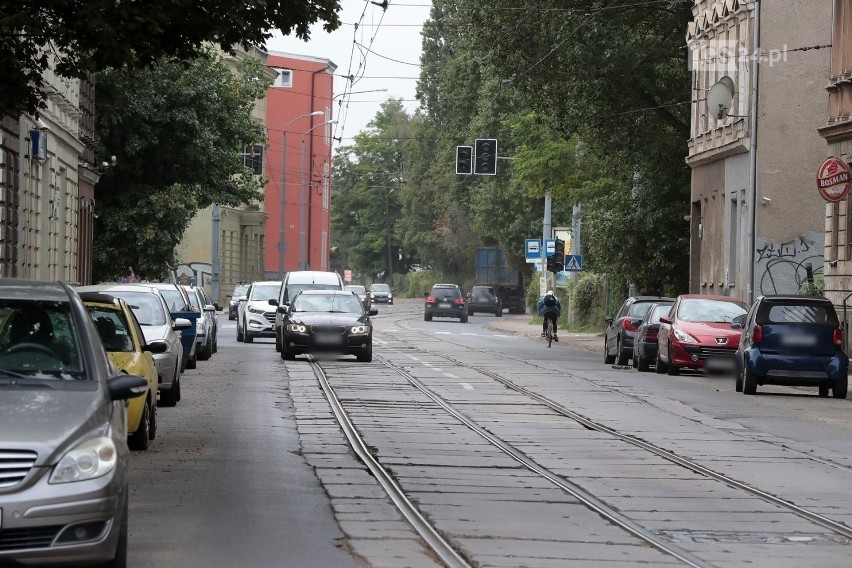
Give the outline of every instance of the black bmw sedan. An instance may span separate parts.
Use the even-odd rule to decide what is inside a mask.
[[[291,360],[300,354],[320,352],[329,352],[356,355],[359,362],[370,362],[372,358],[372,325],[370,317],[379,313],[375,308],[365,309],[357,295],[350,291],[328,290],[304,290],[294,297],[289,307],[278,307],[283,316],[282,326],[283,340],[281,352],[282,359]]]

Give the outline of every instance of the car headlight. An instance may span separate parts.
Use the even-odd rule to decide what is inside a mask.
[[[371,293],[370,295],[371,299],[375,299],[376,298],[376,294],[375,293]]]
[[[369,326],[361,325],[357,326],[352,326],[350,329],[350,333],[353,334],[365,334],[369,332],[370,328]]]
[[[114,469],[117,462],[117,451],[114,443],[110,437],[97,437],[84,442],[67,452],[61,459],[50,476],[49,483],[63,483],[88,480],[97,478],[106,475]]]
[[[298,333],[306,333],[307,329],[305,325],[299,324],[290,324],[286,327],[289,332]]]
[[[392,294],[393,293],[388,293],[387,296],[389,299],[393,297]]]
[[[697,344],[698,342],[695,338],[688,334],[678,329],[674,328],[673,332],[677,340],[682,342],[687,343]]]
[[[254,306],[249,306],[247,310],[251,313],[260,314],[264,314],[265,310],[262,308]]]

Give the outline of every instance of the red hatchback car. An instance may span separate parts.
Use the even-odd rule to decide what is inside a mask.
[[[667,372],[671,375],[678,375],[681,369],[716,371],[734,371],[734,355],[739,345],[743,322],[748,311],[748,304],[741,298],[726,296],[700,295],[681,295],[676,300],[668,316],[661,318],[658,339],[659,350],[656,367],[657,373]]]

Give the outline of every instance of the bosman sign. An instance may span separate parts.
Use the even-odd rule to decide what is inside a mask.
[[[818,171],[817,180],[817,186],[820,193],[827,202],[839,202],[846,198],[849,190],[850,177],[849,176],[849,170],[845,162],[835,157],[830,157],[823,162]]]

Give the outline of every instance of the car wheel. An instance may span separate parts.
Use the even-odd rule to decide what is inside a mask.
[[[469,309],[468,311],[468,315],[471,316],[475,315],[475,311]]]
[[[218,351],[218,330],[214,335],[212,347],[212,353],[217,353]]]
[[[254,338],[247,329],[243,333],[243,342],[246,343],[253,343]]]
[[[832,393],[834,398],[841,399],[845,399],[847,396],[848,384],[848,380],[847,376],[837,380],[834,385],[832,389]]]
[[[608,352],[607,344],[605,338],[604,351],[604,363],[608,365],[614,364],[616,357],[615,355],[610,355]]]
[[[142,451],[147,450],[149,446],[150,434],[150,428],[151,414],[148,402],[145,403],[140,421],[135,432],[128,437],[128,445],[131,450]]]
[[[276,351],[280,353],[282,351],[281,344],[281,340],[277,332],[276,334],[275,343],[275,347]]]
[[[819,385],[818,388],[818,396],[823,398],[828,397],[830,388],[828,385]]]
[[[622,344],[622,338],[619,336],[617,340],[617,348],[616,352],[617,360],[617,364],[620,366],[625,366],[629,363],[630,359],[630,355],[624,352]]]
[[[209,360],[212,356],[213,352],[213,341],[211,335],[208,339],[207,343],[204,347],[198,354],[197,356],[199,360],[205,361]]]
[[[152,399],[151,408],[151,417],[149,431],[149,440],[153,440],[156,438],[158,421],[158,404],[157,406],[156,396]]]
[[[460,322],[463,323],[467,323],[468,321],[468,316],[466,315],[464,315],[460,317]]]
[[[743,373],[743,394],[748,395],[752,395],[756,394],[757,390],[757,383],[756,376],[749,372],[747,368],[744,368]]]
[[[105,564],[103,568],[127,568],[128,539],[128,526],[129,508],[128,504],[129,498],[128,493],[130,492],[125,491],[125,503],[123,509],[123,516],[119,531],[118,539],[113,559]]]
[[[234,320],[236,320],[236,316],[229,313],[228,319],[231,321]]]
[[[357,360],[360,362],[372,362],[372,344],[370,343],[364,350],[357,355]]]
[[[743,392],[743,375],[744,371],[738,370],[735,375],[735,392]]]
[[[641,372],[646,372],[650,370],[650,365],[648,359],[639,355],[635,357],[637,370]]]
[[[391,299],[389,302],[388,300],[388,305],[393,305],[393,301]]]
[[[177,369],[173,380],[172,386],[169,390],[165,390],[160,393],[160,402],[161,406],[168,407],[174,407],[177,402],[177,387],[179,383],[178,374]]]
[[[193,355],[189,360],[186,367],[188,369],[196,369],[197,367],[197,355]]]
[[[242,329],[238,322],[237,327],[237,331],[236,338],[237,342],[243,342],[244,338],[244,335]]]
[[[427,321],[432,321],[432,317],[431,314],[424,314],[424,320]]]
[[[503,312],[502,309],[499,309],[495,314],[496,318],[497,316],[498,318],[503,316]]]

